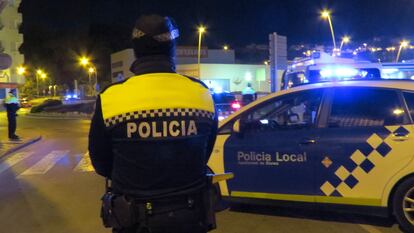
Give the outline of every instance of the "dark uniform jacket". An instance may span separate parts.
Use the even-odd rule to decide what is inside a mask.
[[[156,58],[150,58],[134,64],[133,69],[137,76],[132,77],[121,83],[112,85],[101,93],[97,100],[95,113],[92,120],[89,138],[89,151],[93,166],[98,174],[112,179],[112,185],[115,192],[142,198],[152,198],[193,191],[205,183],[206,164],[215,142],[217,126],[217,120],[213,101],[208,89],[203,83],[196,79],[176,74],[168,62],[161,62]]]

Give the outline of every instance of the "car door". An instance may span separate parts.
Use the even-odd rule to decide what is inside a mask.
[[[321,116],[321,121],[326,120],[323,128],[319,130],[318,136],[315,169],[316,173],[315,182],[318,195],[317,202],[323,202],[362,205],[381,206],[381,198],[386,184],[391,178],[395,174],[409,162],[411,157],[409,150],[403,150],[413,144],[413,138],[410,134],[411,129],[407,125],[410,121],[401,93],[397,90],[368,87],[339,87],[331,90],[326,112],[326,118]]]
[[[224,170],[233,172],[236,176],[228,182],[228,188],[232,197],[244,197],[289,200],[313,201],[314,189],[314,177],[311,148],[307,146],[302,148],[302,144],[313,144],[312,138],[316,131],[315,126],[317,125],[318,113],[324,92],[323,88],[314,90],[303,91],[278,97],[265,102],[244,112],[240,118],[241,133],[231,133],[224,145]]]

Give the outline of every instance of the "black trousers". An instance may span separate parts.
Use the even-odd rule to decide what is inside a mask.
[[[148,215],[147,220],[146,227],[142,227],[142,225],[137,225],[132,227],[120,229],[113,229],[113,233],[206,233],[207,231],[203,219],[202,206],[198,205],[201,203],[197,203],[193,208],[185,208],[177,210],[167,212],[160,214]]]
[[[16,113],[14,112],[9,112],[8,110],[7,114],[8,122],[8,134],[9,138],[13,137],[15,135],[16,129]]]

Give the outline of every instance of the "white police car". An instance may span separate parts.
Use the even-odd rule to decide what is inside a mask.
[[[294,88],[267,96],[246,106],[220,123],[217,140],[208,165],[214,173],[234,172],[235,178],[220,182],[220,193],[226,199],[232,201],[245,201],[261,203],[272,200],[331,204],[338,204],[344,207],[355,206],[371,207],[376,213],[393,214],[403,228],[409,232],[414,232],[414,81],[350,81],[312,84]]]

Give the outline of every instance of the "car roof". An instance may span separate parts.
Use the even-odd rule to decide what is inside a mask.
[[[219,123],[219,128],[225,124],[251,107],[259,104],[275,97],[297,92],[301,91],[317,89],[323,88],[346,87],[368,87],[385,88],[389,88],[410,91],[414,91],[414,80],[364,80],[362,81],[341,81],[325,82],[310,84],[303,85],[294,87],[290,89],[286,90],[279,91],[275,93],[272,93],[253,102],[243,107],[238,111],[230,116]]]

